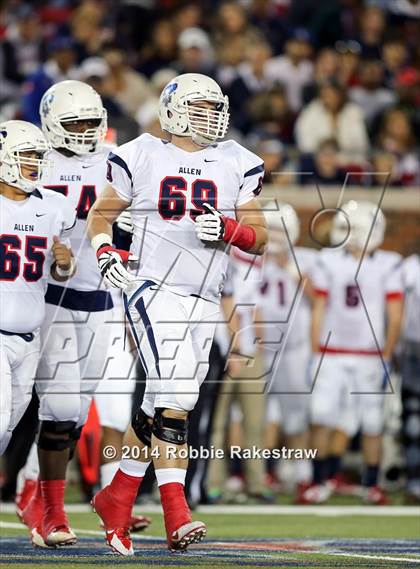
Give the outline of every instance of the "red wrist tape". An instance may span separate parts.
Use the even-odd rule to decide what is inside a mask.
[[[127,262],[128,261],[130,256],[130,252],[128,251],[117,249],[111,245],[104,245],[97,250],[96,254],[97,258],[103,253],[111,251],[117,253],[121,258],[123,262]]]
[[[244,251],[248,251],[255,245],[256,239],[256,231],[252,226],[246,225],[242,225],[233,218],[222,216],[224,224],[224,232],[223,241],[231,244],[239,248]]]

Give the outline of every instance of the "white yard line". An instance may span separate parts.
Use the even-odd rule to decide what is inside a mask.
[[[416,558],[400,557],[382,556],[376,555],[362,554],[350,553],[330,552],[325,552],[321,553],[334,556],[341,556],[353,558],[357,558],[386,561],[403,562],[414,563],[419,564],[420,558],[414,559]]]
[[[286,516],[291,515],[309,515],[333,517],[336,516],[351,516],[406,517],[420,517],[420,508],[416,506],[305,506],[292,505],[288,506],[268,505],[205,505],[197,507],[194,512],[198,513],[213,514],[245,514],[268,515],[282,515]],[[93,512],[89,504],[70,504],[65,506],[68,513],[88,513]],[[137,505],[135,509],[136,513],[146,514],[151,513],[162,513],[162,509],[160,505],[147,504],[143,506]],[[15,513],[15,507],[13,503],[0,504],[0,513],[8,514]]]

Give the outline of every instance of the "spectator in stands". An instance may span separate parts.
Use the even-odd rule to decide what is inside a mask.
[[[218,63],[216,73],[216,79],[224,91],[228,91],[230,88],[233,82],[238,76],[238,67],[244,60],[244,56],[247,46],[247,41],[245,37],[238,36],[230,40],[219,44],[217,48],[216,57]]]
[[[109,93],[112,93],[115,99],[120,105],[130,116],[134,118],[139,107],[152,95],[146,78],[131,67],[126,62],[126,57],[124,52],[120,47],[115,44],[108,44],[103,51],[103,55],[109,67],[110,72],[107,78],[107,88]]]
[[[285,3],[276,3],[268,1],[254,0],[250,2],[249,11],[249,20],[253,27],[257,29],[262,34],[272,47],[274,54],[279,54],[283,49],[284,45],[289,33],[290,21],[287,14],[289,6]]]
[[[50,49],[50,58],[43,64],[32,74],[28,76],[23,86],[22,109],[22,119],[40,125],[39,108],[40,102],[43,94],[52,84],[67,79],[78,79],[78,73],[76,65],[76,54],[74,41],[68,37],[61,37],[52,42]]]
[[[361,0],[338,0],[321,2],[318,0],[292,0],[294,11],[294,16],[293,20],[299,22],[298,25],[310,26],[311,32],[316,43],[320,48],[333,45],[343,38],[348,38],[355,37],[358,32],[361,12],[362,11]]]
[[[339,67],[339,54],[334,50],[330,48],[323,48],[318,54],[315,63],[313,81],[304,87],[303,94],[303,99],[305,104],[307,104],[318,95],[319,87],[326,81],[336,78]]]
[[[265,170],[264,183],[269,184],[273,183],[274,184],[283,186],[291,184],[294,182],[294,176],[292,172],[292,167],[288,167],[284,145],[277,138],[270,138],[266,139],[263,139],[258,142],[255,149],[256,154],[264,161]]]
[[[46,55],[46,44],[44,38],[39,15],[27,5],[21,5],[19,8],[16,21],[14,21],[6,28],[5,37],[1,44],[1,49],[4,56],[4,77],[8,80],[17,84],[21,84],[26,77],[36,71],[40,61],[44,60]]]
[[[247,107],[252,127],[250,134],[259,138],[276,138],[285,144],[292,144],[294,140],[293,133],[295,117],[288,104],[284,90],[278,86],[254,96],[249,102]]]
[[[106,28],[103,24],[103,20],[105,13],[105,4],[100,2],[83,1],[76,9],[73,14],[71,22],[71,33],[77,45],[78,51],[79,61],[84,59],[90,56],[97,55],[106,41],[110,41],[113,39],[111,30]]]
[[[394,82],[396,74],[407,64],[408,58],[408,51],[406,46],[402,40],[398,39],[390,39],[384,43],[381,54],[382,60],[385,67],[385,81],[388,87],[394,87]]]
[[[414,67],[406,67],[397,74],[395,80],[395,88],[399,101],[400,106],[405,109],[414,125],[417,132],[419,131],[420,125],[420,115],[419,111],[420,105],[420,71]]]
[[[270,46],[263,40],[259,39],[247,45],[245,54],[246,60],[238,66],[238,76],[232,83],[228,91],[233,125],[244,133],[248,132],[250,125],[250,118],[248,113],[247,104],[251,100],[252,96],[265,91],[269,88],[270,82],[266,75],[266,66],[271,54]]]
[[[109,89],[108,79],[110,74],[110,69],[106,59],[99,57],[92,57],[84,60],[79,70],[79,79],[88,83],[100,94],[103,104],[107,111],[108,119],[108,126],[107,141],[117,144],[122,144],[136,137],[138,132],[137,124],[129,114],[124,109],[116,99],[113,94]]]
[[[152,28],[149,39],[140,54],[140,62],[136,69],[148,77],[160,69],[168,67],[175,61],[177,52],[176,41],[176,35],[174,25],[171,19],[159,19]]]
[[[222,4],[218,10],[214,35],[214,41],[216,46],[225,45],[238,38],[242,38],[247,42],[254,41],[259,34],[258,30],[250,25],[245,8],[239,3],[232,1],[227,1]]]
[[[367,126],[371,127],[377,117],[389,107],[396,103],[396,96],[390,89],[383,87],[383,67],[381,61],[377,60],[363,60],[359,72],[360,86],[352,87],[349,91],[349,99],[355,103],[362,109]]]
[[[379,150],[373,153],[371,158],[372,166],[372,172],[371,185],[383,188],[386,186],[396,187],[401,185],[397,168],[397,157],[393,153]]]
[[[179,58],[175,65],[175,67],[179,73],[200,73],[212,76],[215,76],[214,59],[213,50],[207,33],[200,28],[188,28],[182,31],[178,38]]]
[[[361,48],[362,57],[376,59],[380,58],[381,52],[381,47],[383,42],[383,38],[385,30],[385,17],[383,11],[379,8],[375,6],[367,6],[364,11],[361,18],[359,41]]]
[[[394,179],[399,181],[402,186],[417,186],[420,182],[420,166],[415,135],[407,114],[403,109],[395,108],[388,111],[384,116],[381,130],[378,137],[378,144],[379,148],[386,152],[391,153],[395,156],[396,160],[394,167]]]
[[[162,69],[153,74],[150,80],[150,86],[152,91],[152,95],[138,110],[136,116],[136,120],[139,126],[140,132],[148,132],[162,138],[166,136],[160,128],[160,124],[158,119],[159,99],[161,93],[163,89],[177,74],[173,69],[168,68],[166,69]]]
[[[299,169],[301,171],[299,175],[298,183],[302,185],[313,185],[315,181],[323,186],[328,185],[334,185],[341,186],[344,182],[346,178],[346,174],[340,163],[339,147],[337,141],[333,138],[327,138],[320,142],[318,147],[314,156],[302,157],[301,163]],[[311,175],[307,174],[311,171]]]
[[[298,148],[302,153],[314,153],[324,139],[333,137],[337,140],[340,150],[346,161],[362,161],[368,152],[369,142],[362,111],[358,106],[347,100],[346,89],[334,81],[328,81],[320,88],[320,96],[303,109],[296,122],[295,135]]]
[[[360,60],[361,47],[359,43],[355,41],[338,41],[335,46],[336,50],[339,55],[339,61],[337,79],[343,86],[350,87],[358,85],[358,74],[357,76]]]
[[[202,9],[199,2],[191,1],[180,5],[175,13],[173,18],[174,24],[178,34],[185,30],[189,28],[201,27],[203,18]]]
[[[298,112],[303,104],[302,93],[304,87],[312,81],[313,71],[313,65],[310,59],[312,53],[312,49],[308,32],[304,29],[295,29],[291,38],[285,43],[285,55],[274,57],[267,63],[266,70],[266,75],[273,83],[280,82],[285,88],[289,104],[293,111]]]

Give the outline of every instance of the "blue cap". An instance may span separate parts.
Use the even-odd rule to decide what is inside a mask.
[[[291,39],[304,42],[311,43],[311,38],[310,34],[306,28],[300,27],[292,30],[291,34],[289,39]]]
[[[62,50],[74,50],[76,46],[75,42],[73,38],[69,36],[59,36],[50,43],[49,48],[50,53],[54,53],[54,52]]]

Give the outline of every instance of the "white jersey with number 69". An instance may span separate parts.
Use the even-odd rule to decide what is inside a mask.
[[[101,288],[101,275],[97,266],[96,256],[86,232],[86,220],[90,209],[100,194],[108,184],[106,178],[106,159],[111,147],[107,146],[102,146],[94,153],[81,156],[72,156],[68,157],[53,149],[46,155],[51,165],[47,170],[42,180],[44,187],[64,195],[72,207],[76,209],[77,219],[76,227],[72,233],[71,240],[72,249],[75,257],[78,262],[78,268],[76,274],[70,280],[65,283],[66,287],[84,291],[93,291]],[[58,284],[51,280],[51,284]]]
[[[228,264],[228,256],[225,243],[202,243],[195,234],[194,217],[204,212],[203,204],[207,202],[227,216],[235,217],[235,208],[247,203],[261,192],[263,174],[263,160],[234,141],[227,141],[212,145],[195,152],[187,152],[168,142],[144,133],[136,139],[116,149],[108,158],[108,180],[120,198],[129,203],[135,229],[131,252],[140,257],[139,277],[155,281],[182,295],[194,294],[217,303]]]

